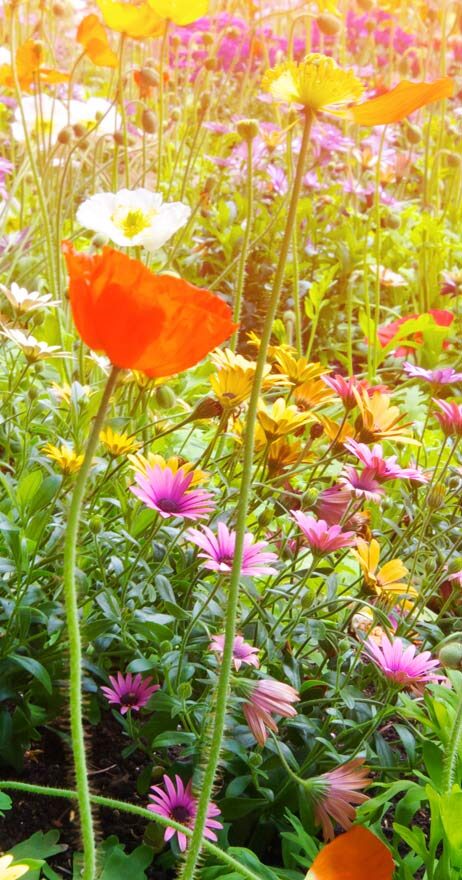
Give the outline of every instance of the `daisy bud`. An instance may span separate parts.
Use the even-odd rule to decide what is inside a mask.
[[[176,401],[176,396],[173,391],[168,385],[163,385],[156,388],[154,396],[157,406],[163,409],[168,409],[174,406]]]
[[[173,34],[170,38],[170,43],[173,50],[178,49],[181,44],[181,37],[177,34]]]
[[[398,215],[393,213],[390,213],[384,217],[383,222],[383,227],[391,229],[397,229],[400,227],[401,223],[400,219]]]
[[[238,133],[244,141],[251,141],[258,135],[259,129],[259,124],[257,120],[253,119],[241,119],[237,124],[236,128]]]
[[[458,572],[462,570],[462,557],[458,556],[449,562],[448,567],[448,569],[449,573],[453,573]]]
[[[460,158],[458,154],[454,152],[446,152],[446,161],[448,166],[455,168],[460,166],[461,162]]]
[[[145,109],[142,114],[142,118],[141,120],[143,131],[149,134],[153,134],[156,129],[156,117],[154,113],[149,109]]]
[[[210,105],[210,94],[207,92],[203,92],[200,98],[198,112],[199,116],[203,116]]]
[[[303,507],[310,509],[315,505],[318,499],[319,494],[317,490],[313,488],[308,488],[304,494],[303,499]]]
[[[179,109],[177,108],[173,108],[170,112],[170,119],[173,121],[178,121],[180,118],[181,114]]]
[[[94,534],[100,534],[104,527],[104,522],[102,516],[96,515],[90,518],[89,525],[90,531]]]
[[[91,243],[93,247],[99,249],[107,245],[108,241],[107,236],[102,233],[96,233],[93,237]]]
[[[113,134],[113,139],[115,143],[119,146],[123,146],[125,141],[124,134],[123,132],[119,130],[120,131],[115,131]]]
[[[258,517],[258,522],[260,526],[264,527],[271,524],[274,518],[274,512],[271,507],[266,507]]]
[[[462,669],[462,641],[455,641],[442,646],[439,652],[439,659],[441,664],[447,668],[452,669]]]
[[[206,31],[201,34],[203,44],[207,46],[213,45],[214,41],[214,39],[213,35]]]
[[[413,145],[418,144],[421,140],[422,136],[422,132],[419,127],[413,124],[408,123],[406,127],[405,133],[406,139],[408,143]]]
[[[139,72],[139,77],[142,85],[147,86],[154,86],[158,85],[158,77],[155,71],[151,67],[147,66],[143,66]]]
[[[432,510],[437,510],[444,506],[444,502],[446,493],[445,487],[440,484],[436,484],[429,490],[427,498],[427,503],[428,507]]]
[[[311,426],[310,431],[310,437],[312,440],[317,439],[321,437],[324,431],[324,427],[320,422],[316,422]]]
[[[81,123],[77,123],[72,126],[73,130],[74,133],[77,138],[81,138],[85,136],[87,131],[86,127],[82,124]]]
[[[58,135],[57,139],[60,144],[68,144],[72,140],[73,134],[73,130],[71,126],[67,126],[61,130]]]
[[[400,61],[398,65],[398,70],[401,76],[405,77],[409,76],[409,66],[407,57],[403,57]]]
[[[328,36],[333,36],[338,33],[342,26],[341,21],[335,16],[329,13],[322,13],[316,18],[316,22],[321,32]]]
[[[197,404],[190,416],[190,420],[193,421],[221,416],[223,409],[220,403],[213,398],[206,397]]]

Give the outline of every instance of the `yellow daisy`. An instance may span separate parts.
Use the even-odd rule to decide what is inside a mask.
[[[133,437],[129,436],[126,432],[122,433],[115,432],[111,427],[107,427],[100,432],[99,437],[100,441],[104,445],[111,456],[116,457],[122,455],[126,455],[129,453],[134,453],[140,448],[141,444]]]
[[[395,601],[399,596],[408,595],[417,596],[417,591],[406,583],[409,572],[405,565],[398,559],[392,559],[379,568],[380,545],[374,538],[369,543],[358,537],[356,547],[352,552],[358,561],[363,574],[365,583],[372,593],[388,601]]]
[[[28,866],[20,863],[12,864],[14,856],[10,854],[0,856],[0,880],[17,880],[30,870]]]
[[[47,444],[41,449],[47,458],[57,463],[64,475],[69,475],[78,471],[83,463],[84,455],[76,452],[71,446],[64,444],[60,446],[56,446],[52,444]]]
[[[280,347],[275,353],[274,357],[276,369],[287,377],[292,385],[296,387],[310,380],[318,378],[328,371],[318,362],[310,362],[304,357],[297,358],[290,352]]]
[[[411,423],[401,424],[404,417],[397,406],[391,406],[389,396],[380,392],[374,393],[370,398],[366,391],[361,393],[353,388],[360,413],[356,426],[358,433],[357,438],[360,442],[369,443],[374,443],[383,439],[392,439],[398,442],[420,446],[420,442],[410,436],[406,429],[411,426]]]
[[[285,435],[293,433],[310,421],[313,417],[308,413],[300,412],[295,405],[288,405],[283,398],[278,398],[269,410],[260,408],[257,414],[258,422],[264,433],[267,441],[271,442]]]

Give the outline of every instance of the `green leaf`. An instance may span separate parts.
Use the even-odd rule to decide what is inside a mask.
[[[256,798],[234,797],[225,797],[220,802],[220,810],[225,821],[241,818],[253,812],[255,812],[267,804],[266,799]]]
[[[5,793],[0,791],[0,815],[4,815],[4,811],[9,811],[12,807],[12,801],[10,797]]]
[[[43,476],[41,470],[34,470],[22,476],[18,483],[16,493],[16,499],[19,506],[23,507],[29,503],[35,496],[42,484],[43,480]]]
[[[29,673],[40,682],[48,693],[52,694],[52,683],[49,674],[43,665],[38,661],[30,657],[17,654],[11,654],[9,659],[15,662]]]
[[[186,731],[166,731],[156,736],[151,745],[153,748],[158,747],[169,747],[173,745],[192,744],[196,743],[196,737],[194,733]]]
[[[103,869],[100,880],[128,880],[145,880],[146,876],[145,869],[151,864],[153,857],[153,851],[147,846],[141,845],[128,855],[124,851],[122,845],[115,846],[105,860]]]
[[[415,853],[419,855],[424,863],[425,863],[428,857],[428,853],[426,843],[425,836],[422,830],[418,827],[408,828],[397,823],[393,823],[393,827],[396,832],[408,845]]]
[[[440,805],[441,820],[449,848],[451,860],[454,867],[462,867],[462,791],[455,791],[441,796]]]
[[[59,835],[58,831],[53,830],[46,833],[39,831],[34,834],[11,849],[16,861],[26,860],[30,859],[34,862],[39,862],[40,865],[48,858],[66,850],[66,845],[58,844]],[[24,880],[39,880],[40,869],[31,868],[24,876]]]
[[[251,850],[240,847],[231,847],[228,852],[239,860],[242,864],[254,871],[261,880],[279,880],[278,875],[270,868],[262,864],[256,855]]]

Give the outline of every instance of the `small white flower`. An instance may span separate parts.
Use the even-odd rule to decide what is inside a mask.
[[[1,46],[0,47],[0,65],[10,65],[11,63],[11,54],[10,50],[5,47]]]
[[[68,114],[64,104],[60,101],[42,93],[39,99],[35,96],[23,97],[21,101],[24,116],[27,122],[27,133],[36,140],[39,148],[46,148],[55,143],[59,132],[68,124]],[[15,111],[14,118],[11,128],[13,138],[18,142],[25,142],[25,134],[21,112],[18,106]]]
[[[12,282],[10,289],[0,283],[0,289],[7,298],[11,305],[20,313],[26,313],[37,309],[57,305],[61,302],[58,300],[52,300],[52,294],[42,294],[37,291],[29,291],[25,288],[20,287],[16,282]]]
[[[122,119],[115,106],[105,99],[98,97],[92,97],[87,100],[71,100],[69,104],[69,121],[71,125],[80,124],[91,130],[97,123],[98,125],[94,135],[100,136],[106,134],[111,135],[121,127]]]
[[[54,356],[58,351],[61,357],[65,354],[60,348],[60,346],[49,346],[46,342],[37,340],[34,336],[25,333],[18,329],[3,328],[2,334],[5,336],[22,350],[27,360],[31,363],[43,359]]]
[[[77,210],[77,220],[82,226],[104,235],[119,246],[141,246],[150,252],[154,252],[163,246],[188,220],[192,209],[180,202],[164,203],[161,193],[151,192],[143,188],[133,190],[123,189],[115,193],[97,193],[85,201]]]

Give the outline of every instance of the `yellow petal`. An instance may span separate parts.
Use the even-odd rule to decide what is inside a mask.
[[[408,570],[399,559],[392,559],[383,566],[381,568],[377,575],[378,581],[383,587],[398,581],[402,578],[408,577]]]
[[[363,125],[376,125],[387,124],[400,121],[419,108],[452,95],[454,88],[453,80],[449,77],[445,77],[430,83],[414,83],[407,81],[403,81],[390,91],[382,95],[350,108],[348,112],[356,123]]]
[[[148,0],[148,4],[155,13],[162,18],[172,20],[176,25],[183,26],[191,23],[207,15],[209,6],[209,0]]]

